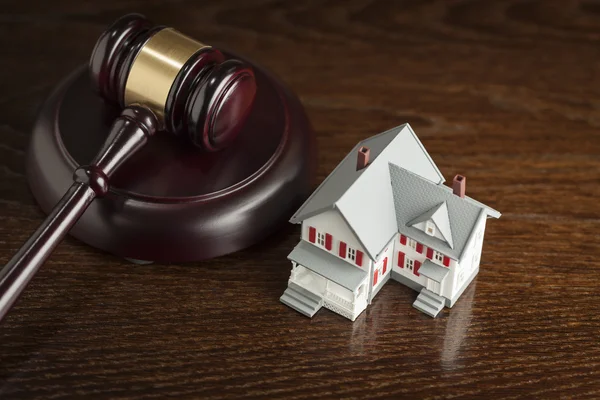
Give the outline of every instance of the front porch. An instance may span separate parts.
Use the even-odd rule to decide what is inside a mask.
[[[304,242],[300,242],[288,257],[291,261],[293,266],[287,289],[281,299],[281,301],[307,316],[312,316],[323,306],[353,321],[367,306],[367,273],[353,266],[321,249]],[[309,293],[302,293],[303,289]],[[310,308],[307,311],[307,304]]]

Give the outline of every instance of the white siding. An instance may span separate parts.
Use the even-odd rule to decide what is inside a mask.
[[[487,217],[484,214],[478,221],[476,226],[474,229],[474,236],[467,246],[460,261],[457,265],[452,274],[453,276],[451,289],[451,297],[454,297],[463,286],[466,280],[471,276],[473,272],[479,265],[481,257],[485,229]]]
[[[339,257],[339,249],[340,241],[346,242],[347,247],[363,252],[363,258],[362,269],[366,270],[369,263],[369,259],[363,248],[356,237],[350,229],[343,218],[337,210],[329,210],[305,220],[302,224],[302,231],[301,236],[304,241],[309,241],[309,227],[314,227],[318,232],[329,233],[332,237],[332,248],[330,251],[331,254]]]
[[[408,262],[406,260],[420,261],[422,265],[427,259],[427,246],[424,246],[423,252],[422,254],[416,251],[416,240],[414,249],[411,245],[411,239],[407,237],[407,242],[405,246],[400,243],[400,235],[397,235],[394,241],[393,267],[394,271],[407,278],[427,288],[428,278],[422,275],[418,276],[407,267]],[[442,285],[440,294],[444,297],[450,298],[453,290],[453,275],[457,265],[456,261],[450,259],[450,263],[448,267],[443,267],[449,269],[450,271],[444,280]],[[405,267],[401,268],[398,264],[398,258],[399,252],[405,253]],[[443,266],[443,262],[439,261],[434,257],[431,261],[439,265]]]
[[[395,249],[393,258],[394,260],[393,267],[394,271],[407,278],[418,283],[423,286],[426,286],[427,279],[423,276],[418,276],[414,274],[414,268],[411,270],[408,266],[408,260],[424,262],[426,259],[426,250],[421,254],[416,251],[416,241],[414,241],[415,245],[415,249],[411,245],[411,239],[407,237],[407,243],[404,245],[400,243],[400,235],[396,235],[394,242]],[[398,265],[398,258],[399,252],[405,253],[405,261],[404,268]]]
[[[373,267],[371,280],[374,280],[375,271],[378,271],[378,281],[376,285],[374,285],[374,290],[377,291],[384,281],[391,272],[394,259],[394,238],[388,244],[375,263],[373,263]],[[385,274],[383,271],[384,260],[387,258],[387,262]]]
[[[453,292],[454,283],[456,274],[456,271],[458,267],[458,263],[454,260],[450,259],[450,263],[448,268],[450,271],[444,280],[441,289],[441,296],[450,299]]]
[[[386,247],[387,251],[382,252],[377,261],[373,262],[368,256],[356,237],[338,211],[333,209],[307,219],[302,224],[302,231],[301,235],[303,240],[309,241],[309,227],[314,227],[317,232],[332,234],[332,248],[329,253],[339,258],[339,249],[340,241],[345,242],[348,247],[363,252],[362,268],[346,258],[350,265],[367,271],[369,284],[368,291],[368,303],[372,301],[372,294],[377,292],[385,277],[382,273],[383,259],[388,256],[388,264],[386,275],[392,270],[426,288],[428,280],[424,275],[417,276],[407,268],[399,268],[398,263],[398,252],[402,251],[407,259],[425,262],[427,251],[426,245],[422,254],[417,252],[411,245],[411,239],[407,237],[407,245],[400,244],[400,235],[396,234]],[[453,298],[479,264],[482,248],[486,219],[484,214],[478,221],[476,226],[473,240],[468,245],[460,264],[454,260],[450,259],[449,272],[442,284],[440,294],[449,299]],[[379,270],[377,286],[372,286],[375,268]],[[442,265],[444,264],[433,257],[432,262]]]

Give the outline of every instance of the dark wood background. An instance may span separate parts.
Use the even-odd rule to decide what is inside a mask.
[[[233,398],[408,397],[412,398],[497,397],[511,398],[600,397],[600,223],[598,202],[600,194],[600,2],[591,0],[435,1],[287,1],[3,0],[0,9],[0,260],[4,264],[44,218],[29,192],[24,175],[24,156],[35,111],[58,80],[87,59],[102,28],[124,13],[136,10],[201,40],[235,50],[273,70],[299,94],[317,131],[320,150],[318,176],[319,183],[360,139],[409,121],[448,180],[457,172],[467,175],[469,195],[503,212],[502,219],[489,221],[479,277],[453,309],[432,320],[411,308],[417,293],[391,281],[355,323],[323,309],[310,321],[279,302],[291,268],[286,256],[298,240],[299,229],[295,225],[253,248],[208,262],[185,265],[136,266],[68,238],[59,248],[0,327],[0,397],[86,397],[135,398],[178,397]]]

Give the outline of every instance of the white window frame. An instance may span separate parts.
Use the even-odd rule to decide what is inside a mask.
[[[415,240],[408,238],[408,243],[409,247],[416,251],[416,247],[417,243]]]
[[[349,247],[347,247],[347,258],[354,262],[356,261],[356,249]]]
[[[443,263],[443,260],[444,256],[441,252],[435,251],[434,253],[434,257],[435,261],[442,263]]]
[[[325,234],[321,232],[317,232],[317,244],[321,246],[321,247],[325,247]]]
[[[411,270],[409,271],[413,272],[414,266],[414,261],[416,260],[406,257],[405,260],[405,268]]]

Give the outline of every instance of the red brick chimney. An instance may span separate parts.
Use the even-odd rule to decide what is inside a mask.
[[[364,168],[368,165],[370,156],[370,149],[367,147],[363,146],[359,148],[357,155],[357,171],[358,171]]]
[[[456,175],[453,180],[453,194],[459,196],[459,197],[464,198],[466,193],[466,177],[461,175]]]

